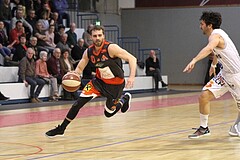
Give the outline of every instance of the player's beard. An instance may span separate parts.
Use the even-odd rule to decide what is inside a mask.
[[[94,43],[94,44],[96,47],[100,47],[101,46],[103,41],[101,40],[96,40]]]

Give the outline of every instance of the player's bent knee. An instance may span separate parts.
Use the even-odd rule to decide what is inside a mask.
[[[213,93],[207,90],[205,91],[203,91],[200,95],[198,99],[200,100],[198,101],[212,101],[210,100],[214,99],[214,95],[212,94]]]

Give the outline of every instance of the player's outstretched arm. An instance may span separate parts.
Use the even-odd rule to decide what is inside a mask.
[[[219,45],[220,39],[220,35],[216,34],[214,34],[209,37],[209,43],[199,52],[197,56],[193,58],[191,62],[187,65],[183,71],[183,72],[187,72],[187,73],[191,72],[193,68],[194,68],[196,63],[206,57],[213,52],[213,49]]]

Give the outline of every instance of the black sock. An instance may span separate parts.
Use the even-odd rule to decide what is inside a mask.
[[[61,125],[61,127],[64,131],[68,125],[69,125],[71,121],[69,121],[69,120],[65,118]]]

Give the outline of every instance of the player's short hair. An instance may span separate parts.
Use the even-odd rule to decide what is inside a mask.
[[[202,20],[207,24],[205,25],[209,25],[212,24],[212,28],[215,29],[219,29],[221,25],[222,21],[222,18],[220,13],[216,12],[209,11],[205,11],[202,13],[202,17],[201,15],[200,20]]]
[[[98,25],[94,25],[90,30],[90,34],[92,35],[92,31],[98,30],[102,30],[104,35],[105,30],[103,26]]]

